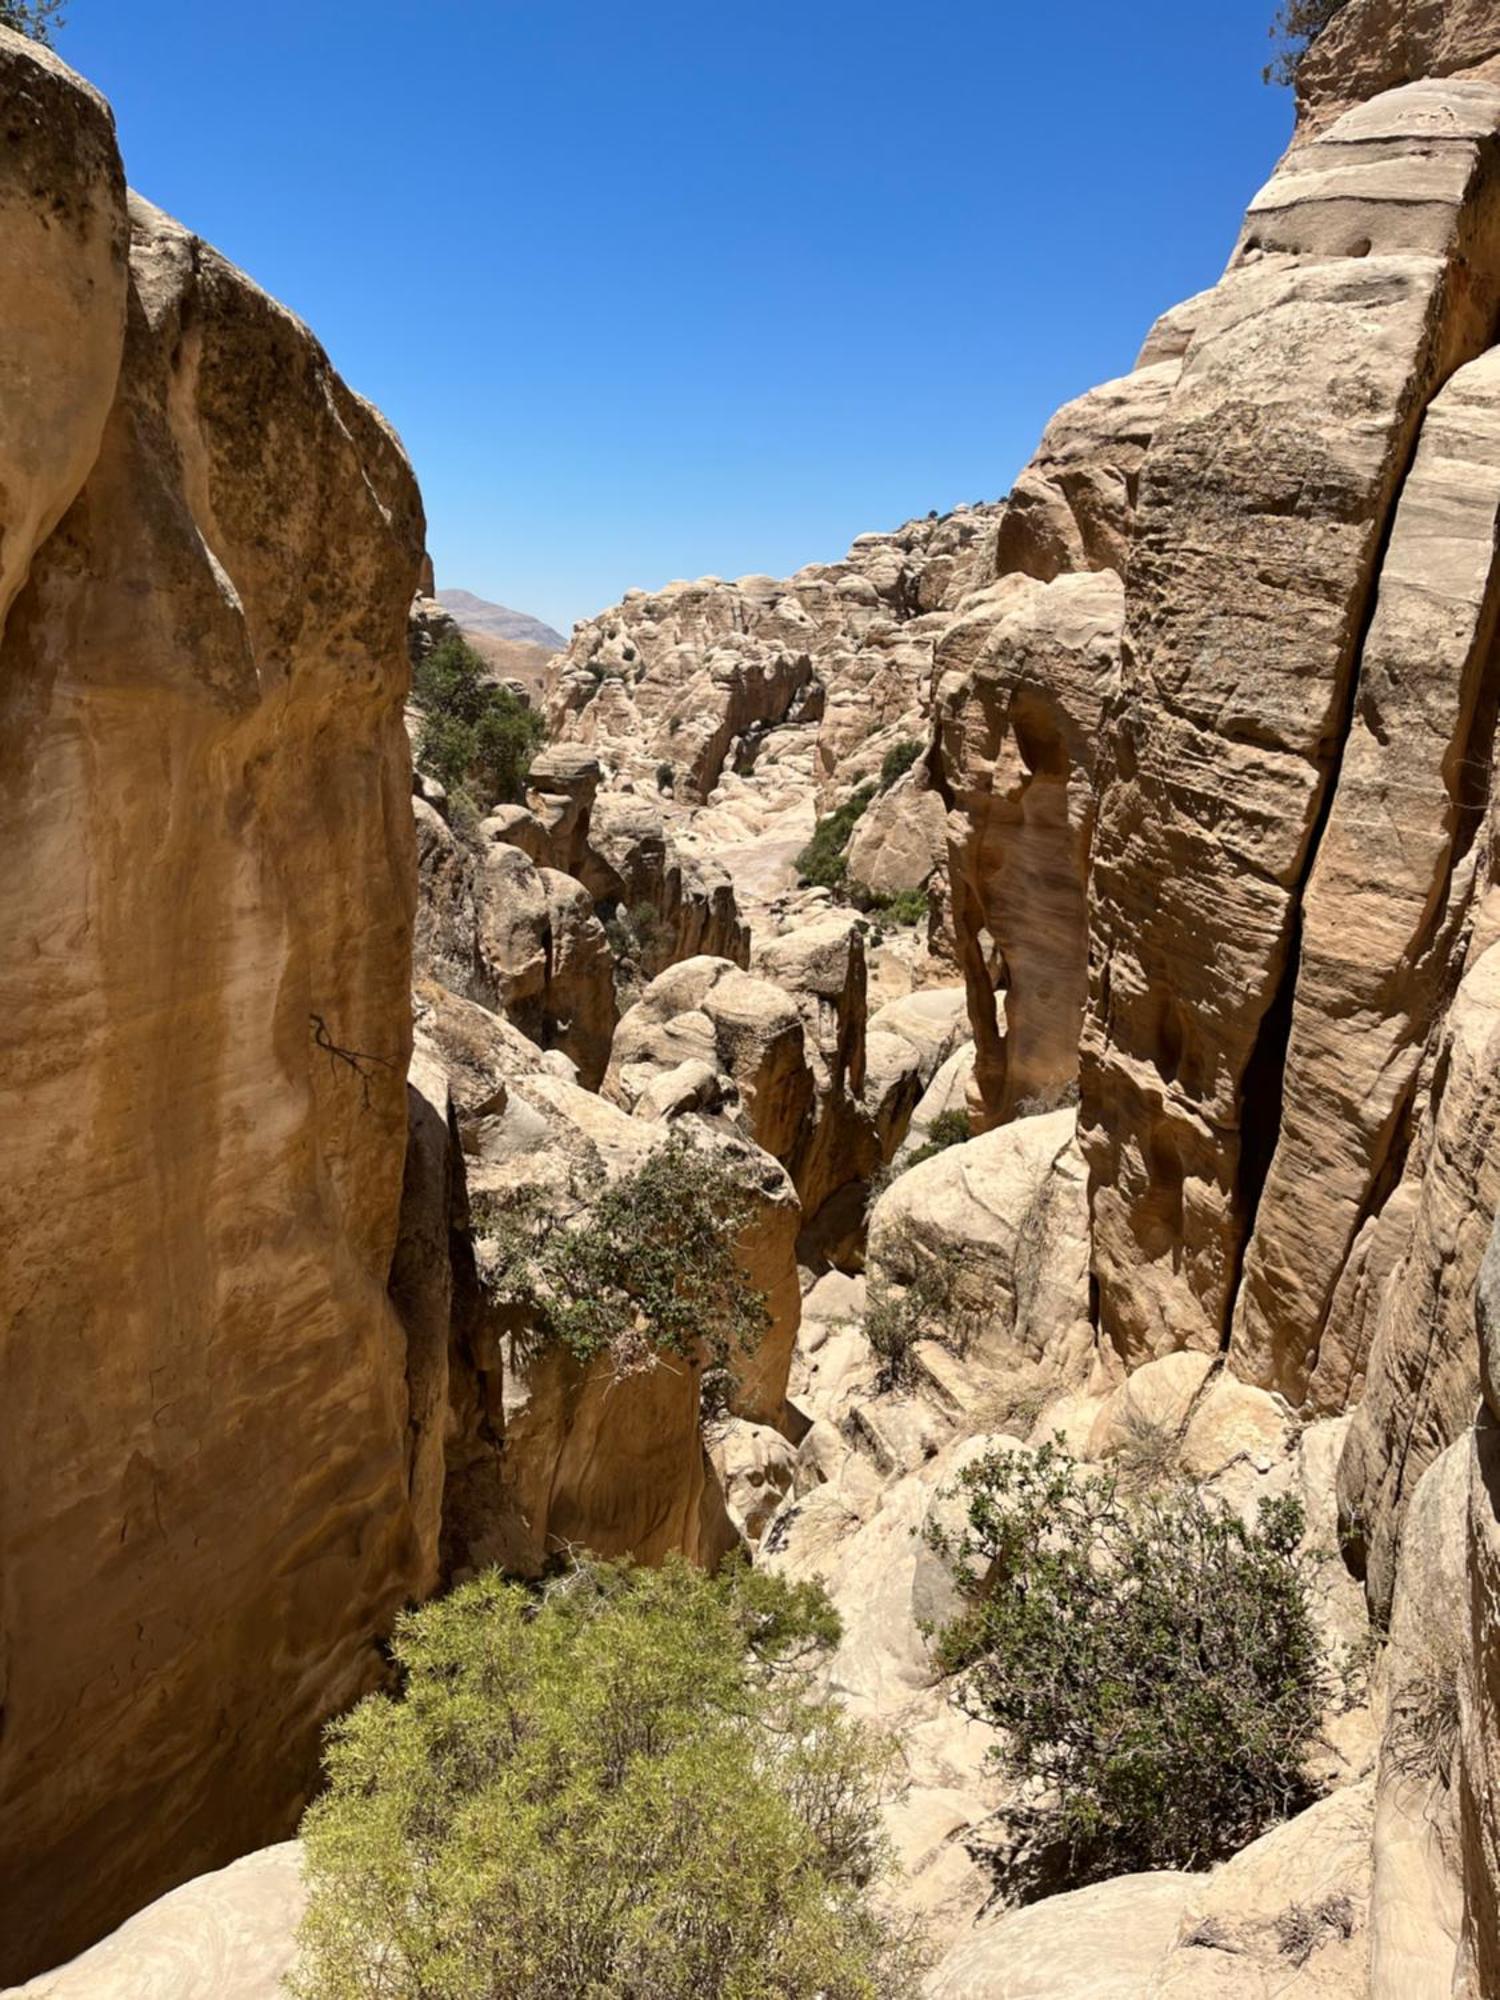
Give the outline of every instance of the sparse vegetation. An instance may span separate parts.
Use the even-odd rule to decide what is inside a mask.
[[[1112,1455],[1112,1468],[1122,1487],[1132,1492],[1143,1492],[1158,1489],[1180,1477],[1182,1472],[1182,1432],[1180,1426],[1150,1416],[1136,1408],[1127,1408],[1124,1420],[1125,1435]]]
[[[906,738],[899,741],[886,752],[882,762],[879,780],[879,789],[882,793],[888,790],[913,767],[923,753],[925,746],[919,739]]]
[[[939,1251],[920,1244],[909,1230],[885,1245],[885,1261],[895,1255],[910,1274],[905,1282],[894,1282],[882,1269],[869,1279],[863,1331],[878,1362],[876,1388],[880,1392],[911,1387],[917,1375],[916,1349],[922,1340],[937,1339],[961,1349],[964,1340],[956,1316],[957,1250]]]
[[[1019,1100],[1014,1107],[1014,1114],[1017,1119],[1048,1114],[1062,1108],[1076,1106],[1080,1103],[1080,1085],[1076,1076]]]
[[[1313,1906],[1291,1905],[1276,1917],[1277,1950],[1301,1968],[1316,1950],[1324,1944],[1351,1937],[1355,1928],[1355,1913],[1353,1903],[1347,1895],[1333,1895]]]
[[[604,917],[604,930],[618,969],[628,975],[648,976],[652,964],[663,952],[669,940],[666,928],[654,906],[643,902],[624,910],[616,908]]]
[[[54,30],[65,25],[68,0],[0,0],[0,25],[26,35],[50,47]]]
[[[1459,1658],[1450,1643],[1434,1638],[1428,1640],[1391,1697],[1385,1752],[1393,1767],[1405,1776],[1451,1789],[1457,1765],[1461,1723]]]
[[[658,790],[662,792],[671,792],[675,790],[676,776],[676,767],[670,760],[663,760],[657,765],[655,777]]]
[[[755,1350],[768,1324],[766,1301],[740,1264],[736,1242],[751,1212],[750,1197],[727,1161],[676,1131],[635,1169],[612,1182],[574,1185],[571,1209],[561,1214],[556,1199],[530,1189],[507,1206],[476,1202],[474,1231],[493,1240],[485,1280],[494,1303],[508,1311],[515,1331],[541,1343],[558,1342],[583,1364],[607,1353],[620,1376],[659,1364],[668,1355],[703,1361],[703,1402],[710,1411],[727,1397],[738,1357]]]
[[[450,796],[452,821],[460,831],[500,804],[520,801],[530,762],[545,733],[542,720],[512,692],[488,678],[484,660],[460,638],[449,638],[434,646],[413,671],[412,699],[424,715],[416,752],[419,767],[440,781]]]
[[[868,1891],[887,1865],[878,1805],[890,1753],[880,1739],[813,1691],[809,1666],[837,1638],[838,1624],[822,1590],[729,1564],[715,1580],[676,1559],[658,1571],[585,1561],[536,1594],[491,1572],[399,1621],[393,1647],[401,1694],[371,1696],[328,1731],[328,1789],[303,1820],[310,1899],[292,1991],[302,2000],[482,2000],[513,1994],[544,2000],[903,2000],[920,1986],[921,1956],[913,1935],[877,1910]]]
[[[1221,1503],[1185,1486],[1131,1500],[1111,1473],[1084,1471],[1054,1442],[1031,1453],[991,1452],[961,1475],[957,1489],[967,1502],[967,1525],[956,1535],[929,1533],[971,1602],[937,1642],[942,1667],[961,1675],[956,1694],[963,1708],[1003,1731],[995,1756],[1036,1802],[1019,1812],[1073,1882],[1160,1867],[1198,1868],[1234,1851],[1307,1800],[1304,1761],[1333,1688],[1310,1613],[1314,1561],[1300,1550],[1304,1516],[1293,1498],[1262,1501],[1253,1528]]]
[[[1303,56],[1344,6],[1348,0],[1282,0],[1269,31],[1274,45],[1273,57],[1262,73],[1266,82],[1287,85],[1294,83]]]
[[[844,882],[847,864],[847,849],[856,826],[876,794],[876,785],[866,782],[831,814],[818,821],[811,839],[798,855],[795,864],[799,875],[806,884],[838,890]]]

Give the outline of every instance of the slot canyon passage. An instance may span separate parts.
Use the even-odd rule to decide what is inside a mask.
[[[881,1893],[925,1930],[929,2000],[1495,2000],[1500,1987],[1500,597],[1500,4],[1495,0],[1343,0],[1298,65],[1296,136],[1247,211],[1221,281],[1150,327],[1134,369],[1059,410],[1006,498],[862,535],[839,562],[630,592],[567,639],[433,584],[418,486],[396,434],[338,378],[313,334],[206,244],[128,190],[109,106],[45,46],[1,28],[0,937],[4,1173],[0,1435],[0,1978],[36,2000],[270,2000],[293,1965],[307,1891],[297,1837],[329,1720],[389,1683],[396,1616],[490,1571],[538,1584],[568,1551],[824,1584],[840,1623],[817,1686],[900,1746],[880,1804],[895,1863]],[[1232,1853],[1015,1886],[1016,1785],[934,1636],[966,1601],[940,1551],[976,1466],[1047,1463],[1047,1440],[1123,1493],[1155,1474],[1237,1523],[1294,1499],[1317,1641],[1352,1668],[1317,1723],[1299,1796]],[[573,1232],[687,1159],[728,1201],[731,1258],[765,1312],[722,1385],[701,1343],[643,1365],[547,1337],[499,1279],[517,1226]]]

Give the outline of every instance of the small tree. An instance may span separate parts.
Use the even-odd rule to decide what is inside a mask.
[[[740,1263],[735,1240],[751,1215],[750,1197],[729,1164],[676,1131],[637,1168],[608,1185],[577,1185],[573,1213],[560,1216],[555,1203],[529,1191],[503,1209],[476,1203],[475,1230],[492,1236],[494,1248],[488,1283],[496,1303],[510,1307],[536,1341],[557,1341],[583,1363],[607,1352],[620,1375],[656,1365],[664,1354],[705,1359],[704,1398],[711,1408],[729,1393],[737,1358],[754,1351],[769,1324],[766,1302]]]
[[[496,804],[520,801],[531,758],[546,732],[541,718],[513,693],[488,677],[484,661],[461,638],[442,640],[416,665],[411,693],[423,716],[416,761],[453,794],[463,816],[481,816]]]
[[[962,1674],[957,1696],[967,1711],[1006,1732],[995,1755],[1008,1774],[1032,1788],[1032,1803],[1018,1815],[1060,1854],[1069,1880],[1084,1881],[1134,1869],[1200,1868],[1242,1846],[1309,1796],[1303,1763],[1334,1689],[1309,1611],[1314,1559],[1300,1552],[1303,1512],[1291,1497],[1261,1502],[1255,1527],[1186,1485],[1128,1502],[1112,1475],[1084,1471],[1050,1442],[1034,1454],[990,1452],[959,1476],[968,1522],[957,1536],[934,1530],[928,1539],[949,1559],[971,1606],[938,1640],[941,1664]]]
[[[1295,81],[1300,63],[1307,50],[1345,5],[1348,0],[1282,0],[1269,32],[1275,46],[1272,60],[1262,72],[1265,82],[1292,85]]]
[[[51,46],[53,30],[65,25],[67,0],[0,0],[0,25],[24,34],[47,46]]]
[[[922,1964],[913,1940],[874,1906],[867,1890],[887,1865],[877,1806],[887,1753],[878,1739],[812,1690],[807,1664],[839,1629],[822,1591],[730,1565],[716,1580],[674,1560],[657,1572],[587,1562],[535,1596],[491,1573],[399,1621],[393,1649],[403,1697],[372,1696],[328,1732],[328,1791],[303,1820],[310,1899],[291,1991],[307,2000],[498,2000],[901,2000],[918,1990]]]

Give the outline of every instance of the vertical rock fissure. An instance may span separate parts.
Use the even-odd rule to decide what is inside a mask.
[[[1442,384],[1434,383],[1404,442],[1400,473],[1392,484],[1359,594],[1360,616],[1336,710],[1335,725],[1316,813],[1290,900],[1285,956],[1276,992],[1262,1019],[1241,1084],[1241,1136],[1236,1195],[1241,1218],[1220,1332],[1221,1351],[1229,1346],[1248,1251],[1281,1127],[1287,1063],[1301,960],[1304,902],[1337,794],[1343,761],[1359,699],[1364,655],[1379,599],[1379,589],[1400,501],[1415,462],[1426,409]]]

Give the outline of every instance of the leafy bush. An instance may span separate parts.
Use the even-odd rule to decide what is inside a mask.
[[[484,660],[460,638],[447,638],[435,646],[414,668],[412,697],[424,716],[417,749],[417,763],[480,817],[497,804],[520,801],[531,758],[546,732],[541,719],[512,692],[487,678]]]
[[[919,1987],[921,1964],[914,1940],[874,1908],[868,1887],[887,1865],[877,1809],[888,1753],[874,1736],[811,1690],[810,1656],[837,1637],[837,1621],[818,1585],[793,1585],[735,1564],[712,1580],[676,1559],[657,1571],[586,1562],[535,1595],[492,1572],[400,1620],[393,1648],[402,1696],[373,1695],[328,1731],[328,1791],[303,1820],[310,1898],[292,1990],[303,2000],[488,2000],[814,2000],[902,2000]]]
[[[846,852],[856,826],[876,794],[875,784],[865,783],[831,814],[817,822],[811,840],[797,856],[795,865],[801,879],[810,885],[836,889],[843,883],[846,870]]]
[[[1291,1497],[1261,1502],[1255,1527],[1189,1487],[1128,1502],[1112,1475],[1082,1471],[1056,1444],[1031,1454],[991,1452],[959,1476],[968,1524],[957,1536],[934,1530],[928,1539],[951,1563],[970,1608],[939,1637],[939,1657],[946,1670],[962,1670],[958,1697],[966,1710],[1005,1731],[996,1758],[1010,1776],[1035,1788],[1030,1821],[1076,1882],[1143,1868],[1199,1868],[1236,1850],[1307,1799],[1304,1760],[1333,1689],[1309,1611],[1314,1559],[1299,1552],[1304,1516]]]
[[[649,966],[652,960],[663,951],[669,941],[667,930],[655,908],[648,903],[640,903],[625,911],[616,908],[604,918],[605,934],[618,966],[629,965],[638,970]]]
[[[754,1350],[768,1325],[767,1303],[739,1262],[735,1240],[752,1212],[750,1198],[728,1163],[676,1131],[635,1169],[609,1184],[576,1185],[572,1213],[558,1214],[555,1197],[527,1189],[507,1207],[475,1203],[475,1232],[495,1239],[485,1283],[495,1303],[508,1308],[537,1342],[557,1341],[584,1364],[608,1352],[619,1375],[655,1366],[665,1353],[705,1359],[704,1397],[710,1404],[727,1394],[737,1357]]]
[[[888,790],[913,767],[923,753],[925,745],[917,739],[901,739],[887,751],[882,762],[879,781],[879,789],[882,793]]]
[[[854,894],[853,899],[856,905],[879,920],[903,927],[913,927],[925,921],[928,914],[928,897],[925,887],[900,891],[888,896]]]
[[[657,765],[655,777],[658,790],[662,792],[670,792],[675,789],[676,777],[676,767],[670,760],[663,760]]]
[[[1294,84],[1301,60],[1307,50],[1346,4],[1348,0],[1282,0],[1269,32],[1276,46],[1272,60],[1263,71],[1264,81],[1286,85]]]

